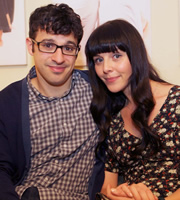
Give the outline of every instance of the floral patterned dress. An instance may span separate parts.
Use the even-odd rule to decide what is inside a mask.
[[[152,130],[158,134],[165,148],[161,149],[157,154],[147,158],[146,154],[147,155],[149,151],[149,147],[147,147],[137,159],[133,160],[131,159],[130,152],[135,148],[131,145],[136,143],[141,139],[131,134],[124,129],[124,122],[119,112],[114,119],[111,124],[110,133],[107,140],[108,142],[108,148],[106,153],[107,159],[105,166],[107,171],[114,172],[124,176],[124,180],[130,184],[143,182],[157,197],[161,196],[165,197],[176,191],[180,186],[180,86],[173,86],[170,90],[168,95],[164,103],[156,117],[154,119],[151,125]]]

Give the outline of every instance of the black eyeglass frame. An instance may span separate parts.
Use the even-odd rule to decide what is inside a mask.
[[[32,42],[36,44],[37,44],[38,48],[39,51],[44,53],[48,53],[52,54],[55,53],[58,48],[60,48],[62,53],[62,54],[70,56],[77,56],[79,51],[80,51],[80,46],[74,46],[75,49],[76,47],[76,54],[71,54],[73,55],[69,54],[64,53],[63,48],[63,47],[67,46],[71,46],[69,45],[58,45],[54,43],[52,42],[55,46],[56,45],[56,47],[54,51],[53,52],[43,51],[41,50],[39,46],[41,46],[39,45],[45,41],[38,42],[35,40],[31,38]]]

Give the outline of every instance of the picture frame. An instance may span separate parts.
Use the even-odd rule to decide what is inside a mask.
[[[25,15],[24,0],[5,0],[7,1],[0,0],[0,17],[1,23],[3,20],[3,24],[0,23],[1,38],[0,39],[1,43],[0,44],[0,66],[26,65],[27,63],[27,56],[25,36]],[[8,14],[4,15],[5,12],[9,13]]]

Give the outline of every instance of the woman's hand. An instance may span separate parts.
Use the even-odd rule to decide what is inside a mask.
[[[121,188],[122,188],[124,184],[121,185],[116,188],[112,188],[110,184],[108,184],[106,188],[106,196],[111,200],[135,200],[132,195],[133,194],[128,193],[128,192],[125,188],[125,191],[127,191],[127,195]]]
[[[126,183],[124,183],[115,188],[111,188],[111,195],[118,197],[127,197],[136,200],[158,200],[158,199],[146,185],[142,183],[135,184],[129,185]],[[118,198],[116,199],[118,200]],[[109,196],[109,193],[108,194]]]

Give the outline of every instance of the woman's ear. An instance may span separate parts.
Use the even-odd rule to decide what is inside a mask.
[[[34,53],[33,46],[33,42],[31,38],[26,38],[26,43],[27,49],[30,55],[33,56],[33,51]]]

